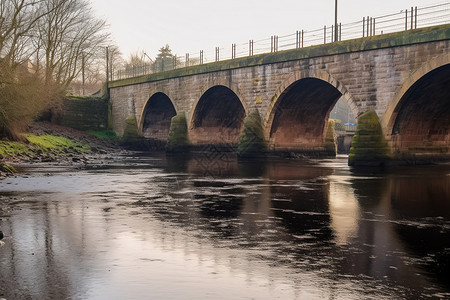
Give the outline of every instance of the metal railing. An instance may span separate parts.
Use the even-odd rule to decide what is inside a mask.
[[[151,74],[165,71],[213,62],[233,59],[261,54],[301,48],[306,47],[334,42],[334,25],[314,30],[300,30],[292,34],[281,36],[271,36],[270,38],[259,40],[249,40],[248,43],[238,44],[233,44],[229,47],[217,47],[212,51],[207,52],[202,50],[196,53],[188,53],[184,56],[175,56],[139,66],[129,67],[118,71],[111,74],[111,79],[116,80]],[[338,35],[339,41],[403,31],[450,23],[450,1],[446,1],[448,2],[420,8],[412,7],[392,14],[374,17],[368,16],[359,21],[351,23],[338,25]]]

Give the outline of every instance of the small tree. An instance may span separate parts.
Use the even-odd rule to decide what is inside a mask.
[[[50,99],[49,108],[50,112],[58,111],[60,106],[60,101],[67,91],[70,85],[81,73],[84,66],[92,64],[98,57],[104,53],[104,48],[108,40],[109,34],[105,32],[106,22],[95,17],[88,2],[84,0],[47,0],[42,2],[43,9],[49,12],[39,19],[37,30],[37,37],[35,42],[37,55],[36,56],[37,64],[40,68],[43,74],[45,85],[48,92],[47,98]]]
[[[164,45],[166,46],[160,48],[157,56],[155,60],[155,70],[158,72],[162,72],[168,70],[170,70],[176,68],[178,64],[178,60],[176,56],[172,54],[172,50],[170,48],[168,44]]]

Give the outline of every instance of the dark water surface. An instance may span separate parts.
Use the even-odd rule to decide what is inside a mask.
[[[25,176],[0,180],[0,226],[6,236],[0,243],[0,298],[11,299],[421,299],[450,298],[450,165],[410,167],[368,172],[355,172],[348,168],[345,156],[332,160],[237,163],[236,159],[224,156],[168,159],[163,156],[120,157],[80,169],[53,165],[29,165],[24,167]]]

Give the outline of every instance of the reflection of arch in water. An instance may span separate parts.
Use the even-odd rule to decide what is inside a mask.
[[[329,201],[329,185],[322,181],[319,185],[314,181],[323,176],[331,174],[332,170],[327,168],[321,168],[317,166],[299,165],[291,163],[274,163],[267,166],[267,176],[271,179],[270,190],[270,194],[272,198],[272,206],[275,216],[279,217],[288,231],[296,235],[309,235],[324,242],[333,239],[333,234],[330,228]]]
[[[408,250],[424,260],[419,266],[442,283],[447,286],[450,281],[450,229],[441,226],[442,224],[450,221],[450,182],[449,178],[438,174],[424,174],[423,170],[412,176],[394,176],[390,178],[391,184],[391,204],[393,216],[396,220],[395,225],[395,231],[404,243]]]
[[[188,162],[188,166],[187,171],[190,173],[206,177],[210,177],[215,178],[225,176],[233,176],[237,175],[238,171],[238,163],[237,156],[233,153],[220,151],[215,148],[207,148],[213,150],[203,153],[196,153],[192,154]]]

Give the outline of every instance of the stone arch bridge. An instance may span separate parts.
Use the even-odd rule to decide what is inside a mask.
[[[431,152],[446,156],[450,155],[450,25],[438,26],[327,44],[305,48],[265,54],[212,63],[110,82],[108,86],[110,95],[110,112],[112,127],[119,136],[123,134],[127,117],[136,116],[139,133],[145,137],[163,141],[167,139],[172,117],[178,114],[186,114],[189,142],[194,145],[211,144],[238,144],[244,118],[253,110],[257,110],[262,120],[265,139],[270,149],[318,153],[323,150],[330,112],[339,99],[346,101],[356,117],[369,110],[373,110],[377,113],[382,130],[392,151],[421,154]]]

